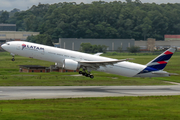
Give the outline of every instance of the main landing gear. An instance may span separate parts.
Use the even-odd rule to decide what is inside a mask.
[[[88,74],[85,70],[83,71],[79,71],[79,74],[82,74],[83,76],[90,77],[92,79],[95,77],[89,73],[91,72],[88,72]]]

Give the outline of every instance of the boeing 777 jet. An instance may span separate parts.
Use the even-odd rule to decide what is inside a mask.
[[[11,53],[12,57],[13,55],[12,61],[14,61],[14,55],[18,55],[32,58],[42,60],[58,63],[59,67],[62,67],[63,69],[72,70],[76,70],[82,68],[82,71],[79,71],[79,74],[81,74],[87,77],[94,78],[94,77],[91,73],[92,70],[105,72],[129,77],[166,77],[171,75],[172,74],[165,71],[163,71],[163,70],[167,64],[171,57],[175,51],[175,48],[170,48],[151,61],[145,65],[143,65],[131,62],[128,62],[129,59],[120,59],[122,60],[115,59],[99,56],[101,54],[96,54],[94,55],[75,51],[64,49],[38,44],[22,41],[10,41],[12,42],[7,42],[1,46],[3,49]]]

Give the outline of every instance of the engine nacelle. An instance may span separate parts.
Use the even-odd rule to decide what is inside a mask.
[[[69,70],[77,70],[80,66],[78,62],[70,59],[65,59],[63,63],[63,68]]]

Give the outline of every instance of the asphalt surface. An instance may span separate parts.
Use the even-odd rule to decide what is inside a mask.
[[[0,100],[10,100],[29,99],[40,99],[59,98],[69,98],[88,97],[101,97],[120,96],[157,96],[176,95],[180,95],[180,85],[170,85],[168,86],[35,86],[7,87],[0,87]]]

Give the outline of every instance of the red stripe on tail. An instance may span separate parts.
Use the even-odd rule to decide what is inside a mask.
[[[168,63],[164,61],[160,61],[157,63],[162,64],[166,64]]]
[[[169,55],[170,54],[174,54],[172,52],[168,51],[167,51],[163,54]]]

